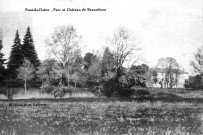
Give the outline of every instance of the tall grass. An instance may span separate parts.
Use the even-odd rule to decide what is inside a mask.
[[[13,95],[13,99],[15,100],[16,99],[47,99],[54,98],[53,94],[43,93],[39,91],[34,90],[36,91],[31,90],[33,91],[26,91],[28,92],[20,91],[16,94]],[[70,96],[69,94],[64,94],[66,95],[62,98],[71,98],[69,97],[78,98],[91,98],[96,97],[93,93],[89,92],[81,92],[83,93],[79,92],[76,93],[72,92],[74,93]],[[2,97],[1,99],[3,99]]]
[[[5,95],[1,94],[0,95],[0,99],[7,99],[7,97]]]
[[[201,90],[194,90],[176,89],[172,89],[162,88],[164,89],[158,88],[153,88],[148,91],[150,91],[150,95],[152,95],[152,97],[160,97],[160,94],[163,93],[168,94],[172,94],[180,97],[187,98],[203,98],[203,91]],[[50,94],[44,93],[42,93],[40,89],[32,88],[28,89],[28,90],[25,94],[25,90],[24,92],[23,88],[11,88],[13,89],[9,89],[13,94],[12,98],[15,99],[44,99],[53,98],[54,96]],[[62,98],[71,98],[69,97],[78,98],[96,98],[95,94],[92,93],[87,91],[81,91],[83,90],[77,91],[78,90],[74,91],[72,95],[71,96],[67,94]],[[7,99],[6,95],[0,94],[0,99]],[[7,91],[6,89],[3,91]],[[2,90],[1,88],[0,90]]]
[[[23,92],[25,91],[22,91],[18,92],[19,93],[13,95],[13,99],[35,99],[46,98],[44,99],[48,98],[52,98],[54,97],[50,94],[44,93],[42,93],[38,91],[31,91]]]
[[[64,98],[74,97],[75,98],[96,98],[95,94],[90,92],[73,92],[71,96],[68,94],[65,95]]]
[[[167,88],[152,88],[151,90],[150,88],[150,93],[152,94],[165,93],[169,93],[174,94],[178,96],[180,96],[184,98],[203,98],[203,90],[191,90],[183,89],[179,89],[173,88],[175,89]]]

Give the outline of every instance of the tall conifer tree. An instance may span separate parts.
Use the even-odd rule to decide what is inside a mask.
[[[3,31],[0,31],[0,85],[4,84],[3,83],[4,78],[5,79],[6,74],[5,73],[5,69],[3,65],[5,61],[5,59],[3,57],[4,55],[1,51],[3,47],[2,37],[2,33],[1,32]]]
[[[2,66],[4,64],[5,60],[6,59],[3,59],[4,54],[1,52],[1,51],[3,47],[2,38],[0,34],[0,66]]]
[[[39,61],[34,45],[33,38],[31,34],[30,27],[28,27],[27,30],[26,35],[24,37],[22,48],[22,53],[24,57],[24,58],[28,59],[35,68],[37,68],[39,65],[40,64]]]
[[[11,78],[12,77],[14,80],[17,76],[17,72],[16,70],[22,65],[23,61],[23,56],[21,50],[22,47],[20,38],[18,33],[18,29],[16,32],[16,33],[13,46],[12,47],[9,59],[8,66],[8,72]]]

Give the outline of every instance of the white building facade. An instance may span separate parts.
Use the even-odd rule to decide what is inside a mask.
[[[166,82],[167,82],[165,78],[166,78],[166,71],[163,69],[156,69],[157,73],[157,77],[158,81],[156,84],[153,84],[153,87],[161,87],[161,83],[162,84],[162,88],[167,88],[167,84]],[[184,71],[180,71],[180,75],[179,73],[177,80],[177,84],[176,86],[174,80],[173,82],[172,88],[185,88],[184,85],[187,79],[188,81],[189,77],[189,74],[183,70]],[[172,73],[172,77],[173,77],[175,81],[176,78],[176,74],[174,73]],[[169,88],[171,86],[169,85],[168,85]],[[170,80],[169,81],[170,83]]]

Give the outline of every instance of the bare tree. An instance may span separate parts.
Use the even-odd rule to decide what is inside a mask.
[[[71,66],[75,61],[78,55],[80,55],[81,51],[81,50],[79,46],[81,40],[81,36],[79,35],[78,34],[76,29],[71,25],[67,25],[69,26],[64,26],[56,27],[54,31],[51,35],[49,39],[46,40],[48,51],[50,57],[54,57],[58,62],[59,63],[58,68],[59,69],[58,71],[61,75],[62,79],[66,78],[68,81],[68,85],[70,81],[70,74]]]
[[[24,80],[24,84],[25,92],[26,94],[27,88],[27,81],[33,78],[34,76],[34,71],[35,71],[34,67],[29,60],[25,59],[24,58],[23,64],[18,70],[17,68],[18,73],[18,77],[19,79],[23,79]]]
[[[134,64],[140,60],[141,60],[141,55],[140,53],[141,49],[138,45],[138,43],[132,33],[130,33],[127,29],[123,27],[118,27],[114,32],[113,37],[109,40],[111,45],[110,46],[111,51],[113,55],[115,61],[115,65],[117,77],[120,77],[121,75],[121,70],[124,65],[126,65],[130,67]]]

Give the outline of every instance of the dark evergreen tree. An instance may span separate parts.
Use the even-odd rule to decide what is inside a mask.
[[[5,61],[5,59],[3,59],[4,55],[1,51],[3,47],[2,39],[0,39],[0,66],[4,66],[3,65]]]
[[[34,45],[33,38],[31,34],[30,27],[28,27],[27,30],[26,35],[24,37],[22,48],[22,53],[24,57],[24,58],[28,59],[35,68],[36,68],[40,65],[39,61]]]
[[[6,74],[4,64],[5,63],[5,59],[4,58],[3,59],[4,55],[1,51],[3,47],[2,39],[2,35],[0,35],[0,85],[3,85],[3,82],[5,78],[6,75],[5,72]]]
[[[9,59],[8,66],[8,71],[9,77],[13,78],[11,79],[16,79],[17,77],[17,72],[16,70],[22,65],[23,61],[23,56],[21,50],[22,47],[20,38],[18,33],[18,29],[16,32],[16,33],[13,46],[12,47]]]

